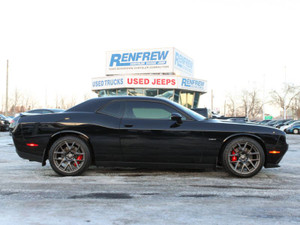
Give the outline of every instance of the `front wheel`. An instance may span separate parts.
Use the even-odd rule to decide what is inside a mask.
[[[67,136],[60,138],[54,142],[50,149],[49,154],[49,158],[50,164],[53,170],[60,175],[67,176],[76,176],[82,174],[89,166],[91,162],[91,158],[89,149],[86,143],[82,139],[72,136]]]
[[[295,134],[299,134],[299,130],[298,129],[294,129],[293,132]]]
[[[226,171],[235,176],[245,178],[251,177],[257,174],[261,169],[264,164],[265,160],[265,155],[262,146],[256,141],[250,138],[243,137],[237,138],[229,142],[226,146],[223,153],[223,164]]]

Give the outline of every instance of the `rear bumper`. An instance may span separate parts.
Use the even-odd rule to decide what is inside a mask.
[[[30,161],[34,161],[41,162],[43,161],[43,155],[46,147],[39,142],[30,140],[26,141],[21,138],[15,138],[13,134],[13,139],[16,151],[16,152],[21,158],[26,159]],[[25,144],[27,143],[36,143],[39,145],[36,147],[30,147]]]
[[[16,149],[17,154],[22,158],[31,161],[41,162],[42,164],[43,158],[43,157],[39,155],[28,153],[25,152],[19,151]]]

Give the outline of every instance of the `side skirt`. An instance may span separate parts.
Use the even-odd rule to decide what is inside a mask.
[[[96,161],[96,166],[111,167],[122,167],[141,168],[148,168],[167,169],[181,168],[184,169],[206,169],[204,168],[214,169],[216,168],[216,164],[186,164],[166,163],[159,163],[139,162],[125,162],[105,161]]]

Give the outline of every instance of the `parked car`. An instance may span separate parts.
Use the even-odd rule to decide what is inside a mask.
[[[287,127],[288,128],[290,126],[291,126],[295,123],[300,122],[299,120],[295,120],[293,121],[289,121],[284,124],[284,125],[279,128],[280,130],[285,131]]]
[[[282,124],[285,122],[292,120],[290,119],[281,119],[283,120],[278,120],[274,123],[270,126],[272,126],[277,128],[277,125]]]
[[[284,120],[281,122],[276,123],[274,126],[279,129],[281,129],[279,128],[287,124],[294,122],[295,121],[291,119],[287,119],[285,120]]]
[[[193,108],[192,110],[203,116],[207,118],[210,118],[209,114],[210,116],[210,114],[209,110],[206,108]]]
[[[6,116],[6,118],[9,122],[10,124],[11,122],[12,121],[14,117],[12,116]]]
[[[10,125],[9,121],[4,115],[0,114],[0,131],[7,131],[9,127],[9,123]]]
[[[257,124],[262,125],[263,125],[271,121],[272,120],[262,120],[264,121],[257,122]]]
[[[199,114],[176,103],[163,98],[145,97],[117,96],[113,97],[104,97],[88,100],[62,113],[54,114],[28,116],[20,117],[18,127],[12,132],[17,154],[24,159],[40,162],[44,165],[48,159],[53,170],[60,175],[69,176],[81,175],[92,164],[99,166],[137,167],[196,168],[213,168],[217,166],[223,166],[229,173],[238,177],[251,177],[258,173],[264,165],[264,168],[277,167],[288,148],[286,141],[285,133],[277,129],[268,127],[234,123],[224,123],[219,120],[207,119]]]
[[[285,129],[286,133],[300,134],[300,122],[297,122],[292,124],[287,128]]]
[[[11,135],[13,130],[17,125],[20,118],[23,116],[35,115],[46,114],[60,113],[65,111],[66,110],[58,109],[33,109],[35,110],[30,110],[26,112],[18,114],[16,117],[14,117],[10,123],[9,128],[9,134]]]
[[[263,125],[272,127],[274,124],[278,123],[278,120],[272,120],[264,124]]]

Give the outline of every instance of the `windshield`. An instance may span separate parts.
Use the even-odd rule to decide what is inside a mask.
[[[172,102],[172,104],[174,104],[181,110],[193,118],[199,121],[206,119],[207,118],[203,116],[183,106],[175,102]]]
[[[288,121],[284,124],[287,125],[289,125],[294,123],[297,122],[299,121],[297,121],[291,120],[293,121]]]
[[[65,111],[66,110],[60,109],[50,109],[55,113],[60,113]]]

